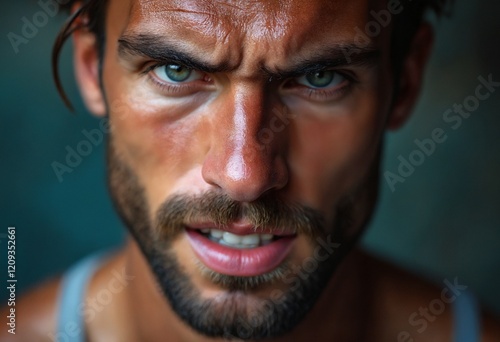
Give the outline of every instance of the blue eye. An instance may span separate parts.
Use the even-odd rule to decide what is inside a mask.
[[[153,69],[154,74],[161,80],[168,83],[183,83],[198,80],[203,78],[203,74],[197,71],[188,68],[178,64],[168,64],[166,65],[159,66]]]
[[[297,82],[302,85],[312,88],[321,88],[334,87],[340,85],[347,79],[339,73],[332,70],[326,70],[307,74],[301,77],[297,78]]]

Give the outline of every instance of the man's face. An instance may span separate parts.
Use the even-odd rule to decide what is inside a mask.
[[[355,38],[371,19],[370,10],[383,8],[385,1],[356,0],[218,1],[209,0],[175,1],[112,0],[108,9],[105,53],[102,79],[112,130],[109,155],[111,192],[120,212],[145,255],[172,306],[184,320],[200,332],[209,335],[259,338],[282,334],[294,327],[311,307],[329,280],[337,260],[332,245],[348,246],[363,228],[373,209],[377,190],[376,183],[381,139],[390,111],[393,89],[390,55],[390,28],[366,42]],[[240,327],[245,324],[253,328],[243,336]],[[307,277],[297,275],[306,268]]]

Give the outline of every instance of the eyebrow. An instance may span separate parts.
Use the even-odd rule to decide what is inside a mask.
[[[127,60],[132,56],[140,56],[150,58],[156,61],[167,63],[177,63],[185,67],[207,73],[214,73],[229,72],[235,69],[227,62],[215,64],[205,61],[185,51],[185,48],[180,44],[166,40],[161,36],[146,34],[140,34],[136,35],[124,35],[118,41],[118,54],[120,58]],[[323,71],[330,68],[336,68],[350,66],[363,66],[374,67],[379,61],[380,51],[371,45],[365,46],[361,46],[354,44],[337,44],[335,46],[323,49],[315,53],[310,57],[301,61],[290,67],[283,69],[270,70],[270,69],[262,66],[261,71],[269,77],[279,79],[296,77],[311,73]]]
[[[291,78],[335,68],[363,66],[368,67],[374,67],[379,64],[380,56],[380,51],[372,46],[359,46],[355,44],[340,44],[317,52],[311,57],[299,62],[286,70],[280,70],[273,72],[266,70],[266,72],[275,74],[281,78]]]
[[[121,59],[128,60],[130,56],[143,56],[160,62],[171,63],[178,63],[188,68],[208,73],[228,72],[232,69],[228,63],[212,64],[197,58],[189,53],[185,52],[180,44],[166,41],[163,37],[152,35],[147,35],[142,34],[138,35],[126,35],[121,37],[118,41],[118,54]]]

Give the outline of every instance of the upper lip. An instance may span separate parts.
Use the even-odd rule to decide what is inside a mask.
[[[271,234],[277,236],[283,237],[288,236],[293,236],[297,233],[288,228],[284,227],[256,227],[250,223],[244,222],[232,222],[228,224],[224,225],[217,224],[213,222],[204,221],[206,222],[200,222],[185,224],[188,229],[198,230],[207,229],[215,229],[228,232],[237,235],[265,234]]]

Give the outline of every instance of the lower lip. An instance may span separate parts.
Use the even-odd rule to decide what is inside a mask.
[[[249,249],[237,249],[222,245],[212,241],[208,238],[197,231],[186,229],[187,236],[195,254],[205,266],[214,271],[223,274],[234,276],[245,276],[247,277],[261,275],[270,272],[280,265],[285,260],[291,249],[296,236],[290,237],[283,237],[265,246]]]

